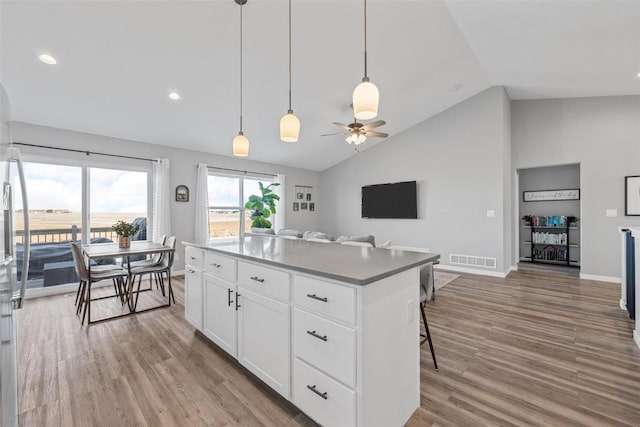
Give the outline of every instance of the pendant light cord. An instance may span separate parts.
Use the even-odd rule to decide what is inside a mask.
[[[240,5],[240,133],[242,133],[243,115],[243,5]]]
[[[292,0],[289,0],[289,113],[292,113],[292,38],[291,33],[292,35],[292,16],[291,9]]]
[[[367,71],[367,0],[364,0],[364,78],[366,79],[368,78]]]

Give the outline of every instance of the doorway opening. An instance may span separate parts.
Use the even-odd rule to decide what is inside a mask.
[[[518,210],[519,214],[518,237],[518,269],[557,273],[575,276],[580,275],[581,245],[581,227],[580,215],[581,211],[580,188],[580,164],[559,165],[522,169],[517,170],[519,195]]]

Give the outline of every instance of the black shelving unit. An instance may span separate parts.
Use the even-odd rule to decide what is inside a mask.
[[[571,259],[571,248],[577,248],[580,246],[576,243],[570,243],[570,230],[577,230],[576,223],[570,223],[563,227],[555,226],[534,226],[526,223],[525,228],[530,228],[530,240],[523,243],[530,245],[530,256],[524,258],[533,263],[544,263],[549,264],[564,265],[572,267],[579,267],[579,262]],[[535,242],[534,235],[537,231],[543,230],[557,232],[550,235],[560,235],[565,232],[566,238],[563,243]]]

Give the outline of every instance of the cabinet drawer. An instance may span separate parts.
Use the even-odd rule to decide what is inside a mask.
[[[285,302],[289,302],[290,274],[285,272],[254,264],[238,261],[238,283],[247,287],[261,294],[275,298]]]
[[[185,247],[185,264],[191,266],[196,269],[201,270],[203,263],[203,250],[199,249],[189,246]]]
[[[356,334],[355,330],[338,324],[296,308],[294,309],[293,332],[294,355],[351,387],[356,387]]]
[[[237,266],[237,261],[233,259],[223,256],[213,252],[205,251],[204,254],[204,268],[205,272],[223,279],[230,282],[236,282]]]
[[[293,401],[296,406],[313,419],[320,424],[326,426],[351,427],[356,425],[356,393],[298,359],[295,357],[293,369]]]
[[[356,304],[355,289],[304,276],[296,275],[294,279],[295,283],[294,290],[294,301],[296,305],[309,309],[325,316],[330,317],[353,324],[355,324],[356,316]]]

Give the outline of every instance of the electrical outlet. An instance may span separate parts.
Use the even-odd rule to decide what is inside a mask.
[[[605,212],[605,216],[608,217],[616,217],[618,216],[617,211],[617,209],[606,209]]]
[[[495,218],[496,215],[496,211],[494,210],[487,210],[487,217],[490,218]]]

